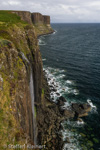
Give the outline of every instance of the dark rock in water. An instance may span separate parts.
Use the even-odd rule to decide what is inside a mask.
[[[74,118],[75,114],[75,112],[71,110],[65,110],[64,109],[63,114],[66,118]]]
[[[61,95],[59,93],[55,93],[59,96]]]
[[[54,85],[54,82],[51,83]]]
[[[65,104],[66,100],[63,96],[60,96],[57,101],[57,105],[62,106]]]
[[[51,85],[49,87],[51,88],[55,88]]]
[[[66,142],[69,143],[70,143],[70,140],[67,136],[66,138]]]
[[[73,103],[72,105],[72,109],[75,113],[76,117],[82,117],[87,116],[89,111],[91,110],[91,106],[88,104],[87,103],[83,104]]]
[[[57,90],[53,88],[52,91],[56,92]]]

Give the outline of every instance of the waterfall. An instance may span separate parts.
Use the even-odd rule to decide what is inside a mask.
[[[33,121],[33,127],[34,133],[33,131],[34,135],[33,133],[34,139],[34,145],[38,144],[37,143],[36,132],[36,123],[35,110],[34,100],[35,100],[34,88],[34,84],[33,73],[33,69],[30,62],[29,61],[25,56],[24,53],[20,52],[22,53],[20,53],[23,59],[24,60],[29,64],[30,68],[30,85],[29,83],[30,87],[31,103],[32,107]]]
[[[37,144],[36,141],[37,141],[36,138],[36,121],[35,115],[35,111],[34,107],[35,109],[34,100],[35,97],[34,94],[35,96],[34,91],[34,85],[33,74],[33,70],[31,66],[30,77],[30,88],[31,98],[32,106],[33,120],[34,136],[34,144],[36,145]]]

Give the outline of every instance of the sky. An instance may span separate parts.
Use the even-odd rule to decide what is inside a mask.
[[[100,0],[0,0],[0,10],[21,10],[33,12],[38,12],[43,14],[44,15],[50,15],[52,24],[53,23],[100,23]]]

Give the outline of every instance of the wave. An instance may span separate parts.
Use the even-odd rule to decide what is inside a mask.
[[[70,150],[80,150],[81,148],[80,143],[79,145],[79,140],[81,137],[81,135],[76,132],[75,129],[76,128],[83,127],[85,123],[83,123],[85,122],[81,119],[77,121],[73,121],[67,120],[69,121],[65,121],[61,124],[63,128],[63,130],[61,132],[63,136],[63,140],[65,143],[63,149],[63,150],[67,150],[65,149]],[[67,130],[66,128],[67,125]],[[73,129],[75,130],[72,130]]]
[[[65,70],[60,70],[62,69],[55,68],[44,66],[45,75],[46,75],[48,83],[49,84],[51,93],[50,94],[51,100],[55,102],[56,103],[58,98],[61,96],[64,96],[66,99],[66,95],[70,94],[75,96],[79,94],[79,92],[75,86],[75,82],[71,80],[65,78]],[[62,136],[65,143],[63,149],[64,150],[68,149],[69,150],[80,150],[81,148],[79,141],[81,141],[78,139],[82,138],[80,134],[78,134],[77,129],[80,128],[84,127],[85,123],[82,119],[79,119],[75,121],[69,120],[65,121],[65,127],[63,124],[63,130],[61,130]],[[70,99],[70,96],[65,103],[64,106],[61,107],[64,109],[70,109],[71,104],[72,102],[76,102],[76,98]],[[92,101],[88,99],[87,101],[91,106],[93,111],[96,110],[96,106],[93,105]],[[76,129],[76,131],[71,131],[74,129]],[[80,98],[79,101],[81,102]],[[67,125],[67,130],[66,128]]]
[[[80,150],[81,148],[80,144],[79,146],[78,138],[80,138],[80,135],[75,132],[73,132],[69,129],[66,129],[62,131],[63,139],[63,140],[65,143],[63,147],[63,150]]]
[[[87,99],[87,103],[91,106],[91,112],[96,113],[97,113],[97,108],[92,102],[90,99]]]
[[[42,61],[46,61],[45,57],[43,60],[42,58]]]
[[[51,93],[50,92],[51,100],[56,102],[56,101],[60,96],[64,96],[64,94],[70,94],[70,93],[75,95],[79,95],[77,94],[79,93],[77,89],[74,89],[70,87],[69,87],[68,83],[69,83],[68,81],[70,80],[65,81],[65,73],[64,75],[65,70],[63,70],[56,68],[48,67],[44,66],[44,72],[45,70],[47,80],[50,87]],[[70,85],[72,85],[75,83],[72,81],[70,81]]]
[[[41,36],[38,40],[38,45],[46,45],[46,42],[43,40],[45,40],[43,36]]]
[[[53,34],[56,34],[57,30],[54,30]]]

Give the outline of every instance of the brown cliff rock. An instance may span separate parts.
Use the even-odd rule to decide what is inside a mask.
[[[39,13],[32,13],[31,15],[33,24],[47,24],[45,25],[49,24],[50,26],[50,16],[46,16]]]
[[[31,16],[33,24],[43,24],[44,23],[43,16],[42,14],[38,13],[32,13]]]
[[[50,16],[43,15],[44,24],[50,25]]]

